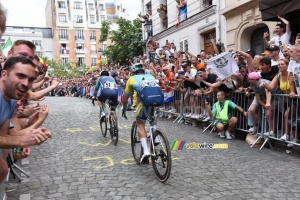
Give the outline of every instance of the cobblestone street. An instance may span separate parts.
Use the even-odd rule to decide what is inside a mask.
[[[151,165],[134,165],[130,144],[130,130],[134,115],[133,111],[126,112],[129,117],[127,121],[120,117],[120,109],[118,109],[119,126],[119,141],[116,147],[111,143],[109,134],[104,138],[99,130],[98,115],[98,108],[93,106],[90,100],[85,98],[59,97],[48,97],[42,104],[49,104],[50,112],[44,126],[52,132],[53,138],[42,145],[32,148],[32,154],[21,167],[30,173],[30,177],[21,183],[16,191],[8,194],[8,199],[28,198],[34,200],[96,199],[100,200],[109,199],[190,199],[272,199],[300,199],[299,181],[298,174],[300,163],[299,157],[292,154],[286,154],[280,151],[265,148],[261,151],[257,148],[250,148],[246,142],[239,140],[222,140],[215,134],[203,133],[201,129],[183,124],[174,124],[170,121],[159,119],[158,126],[167,135],[170,145],[176,140],[183,141],[187,143],[228,143],[229,149],[184,149],[180,151],[171,151],[173,160],[170,179],[164,184],[156,179]]]

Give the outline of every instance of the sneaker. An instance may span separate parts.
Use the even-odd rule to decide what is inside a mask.
[[[273,131],[269,131],[269,132],[264,133],[264,136],[273,137],[275,136]]]
[[[210,120],[210,117],[208,116],[205,118],[201,120],[205,122],[206,122]]]
[[[175,108],[171,109],[172,114],[173,113],[176,113],[177,112]]]
[[[172,114],[168,114],[168,115],[167,119],[170,120],[168,119],[172,119]]]
[[[141,158],[140,163],[144,164],[148,164],[149,162],[149,158],[151,154],[149,153],[147,154],[143,154]]]
[[[290,143],[286,146],[288,147],[294,147],[295,146],[293,143],[296,143],[298,142],[294,139],[292,142],[294,142],[292,143]]]
[[[289,140],[289,136],[285,133],[280,139],[280,140],[287,141]]]
[[[205,119],[204,115],[200,114],[199,117],[199,118],[201,121],[204,117]]]
[[[225,132],[226,138],[227,140],[231,140],[232,138],[229,132],[227,131]]]
[[[10,192],[15,191],[18,187],[20,183],[13,183],[7,182],[4,184],[6,184],[5,188],[5,192]]]
[[[198,114],[194,114],[190,117],[193,119],[198,119],[199,117],[199,115]]]
[[[185,116],[188,118],[190,117],[194,114],[191,113]]]
[[[257,127],[256,126],[252,127],[252,129],[251,134],[254,135],[257,133]],[[249,128],[249,130],[250,130],[250,129]]]
[[[253,132],[254,128],[255,127],[252,127],[248,129],[249,132]]]
[[[223,130],[222,132],[220,132],[218,133],[220,137],[221,138],[225,138],[225,134]]]

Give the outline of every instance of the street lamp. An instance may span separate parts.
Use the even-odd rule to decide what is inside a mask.
[[[147,33],[148,33],[148,37],[151,36],[152,36],[152,21],[147,21],[149,20],[145,21],[145,22],[144,26]]]

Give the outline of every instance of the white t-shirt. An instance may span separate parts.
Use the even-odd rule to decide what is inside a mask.
[[[286,44],[285,45],[289,44],[289,40],[290,40],[291,33],[288,33],[286,32],[280,37],[277,35],[273,37],[270,41],[272,41],[274,44],[279,46],[279,41],[281,41],[282,45]]]
[[[273,66],[278,65],[278,61],[271,60],[271,66]]]
[[[190,73],[188,72],[185,73],[185,76],[189,78],[190,79],[191,79],[197,75],[197,70],[192,68],[191,67]]]
[[[294,60],[290,60],[288,68],[288,72],[292,72],[294,76],[295,86],[296,84],[296,89],[298,96],[300,93],[300,63],[298,63]]]

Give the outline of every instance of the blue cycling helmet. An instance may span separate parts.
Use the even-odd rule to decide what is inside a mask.
[[[103,71],[105,70],[101,71],[100,76],[109,76],[109,72],[107,71]]]
[[[145,73],[145,69],[144,69],[142,64],[136,64],[132,66],[131,69],[133,73]]]

